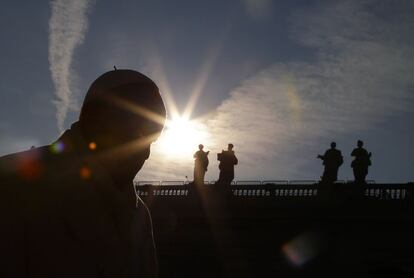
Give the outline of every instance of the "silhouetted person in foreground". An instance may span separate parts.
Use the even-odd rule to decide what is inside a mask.
[[[320,155],[316,156],[323,161],[324,169],[323,176],[321,177],[321,181],[325,183],[332,183],[336,181],[337,179],[338,171],[339,167],[343,164],[343,157],[341,153],[341,151],[336,149],[336,143],[332,142],[330,146],[332,147],[326,151],[324,155]]]
[[[355,183],[365,183],[366,181],[366,177],[368,173],[368,168],[371,164],[371,155],[373,154],[367,152],[367,151],[363,146],[363,141],[359,140],[357,142],[357,148],[356,148],[352,151],[351,156],[355,157],[351,164],[351,166],[353,169],[354,176],[355,180]]]
[[[140,198],[134,194],[133,179],[150,154],[150,145],[158,136],[164,124],[165,108],[157,86],[151,79],[135,71],[129,70],[118,70],[105,73],[93,82],[87,93],[78,120],[53,144],[23,152],[0,157],[0,277],[114,277],[157,277],[156,257],[149,211]]]
[[[198,146],[199,150],[195,153],[193,157],[195,158],[194,175],[194,184],[198,186],[203,185],[204,185],[204,178],[208,167],[209,161],[208,157],[209,151],[205,152],[203,150],[204,146],[201,144]]]
[[[232,181],[234,178],[234,165],[238,165],[238,160],[234,153],[233,148],[233,144],[228,144],[228,148],[227,151],[222,150],[222,152],[218,154],[217,153],[217,158],[219,162],[220,160],[219,167],[220,172],[219,176],[219,180],[217,182],[217,183],[225,185],[230,185]]]

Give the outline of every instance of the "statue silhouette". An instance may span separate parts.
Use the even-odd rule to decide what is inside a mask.
[[[87,93],[78,120],[53,144],[6,156],[0,158],[0,217],[2,224],[0,231],[0,277],[157,277],[156,258],[150,214],[145,204],[135,195],[132,181],[150,154],[150,145],[157,138],[163,127],[166,111],[157,86],[151,79],[134,70],[117,70],[104,74],[94,81]]]
[[[356,148],[352,151],[351,156],[355,157],[351,164],[351,166],[353,169],[354,177],[355,179],[355,183],[363,183],[367,182],[365,180],[368,173],[368,168],[371,164],[371,152],[368,153],[366,149],[364,148],[363,147],[363,141],[359,140],[357,142],[357,148]]]
[[[195,153],[193,157],[195,158],[194,175],[194,184],[198,186],[203,185],[204,185],[204,180],[205,174],[207,170],[209,162],[208,157],[209,151],[205,152],[203,150],[204,147],[201,143],[199,146],[199,150]]]
[[[233,148],[233,144],[228,144],[228,150],[226,151],[222,150],[222,152],[218,154],[217,153],[217,158],[219,162],[220,160],[219,167],[220,172],[219,175],[219,180],[216,182],[219,184],[226,185],[230,185],[232,181],[234,178],[234,165],[238,165],[238,160],[234,153]]]
[[[325,183],[332,183],[336,181],[337,179],[338,171],[339,167],[343,164],[343,157],[341,153],[341,151],[336,149],[336,143],[332,142],[330,146],[332,147],[326,151],[324,155],[318,155],[317,158],[321,159],[323,162],[324,167],[324,171],[322,177],[321,176],[321,181]]]

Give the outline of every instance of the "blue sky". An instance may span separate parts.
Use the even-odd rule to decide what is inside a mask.
[[[163,93],[169,92],[182,112],[198,84],[203,83],[192,117],[196,118],[208,114],[198,123],[210,138],[204,144],[211,152],[207,179],[214,180],[218,177],[215,155],[230,142],[234,143],[240,164],[236,169],[237,179],[317,179],[322,171],[322,166],[316,155],[325,151],[331,141],[336,141],[346,160],[339,173],[340,179],[352,179],[350,154],[358,139],[364,140],[368,150],[373,152],[373,164],[368,177],[379,181],[414,181],[413,109],[414,99],[414,4],[410,1],[284,1],[258,0],[208,1],[140,1],[78,0],[74,1],[32,2],[4,1],[0,13],[0,32],[2,39],[0,46],[0,155],[50,143],[76,119],[85,91],[95,78],[115,65],[119,68],[131,68],[145,73],[158,83]],[[181,179],[192,174],[192,157],[173,159],[165,156],[156,143],[152,149],[152,156],[136,179]]]

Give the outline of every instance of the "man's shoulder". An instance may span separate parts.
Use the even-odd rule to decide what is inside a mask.
[[[5,190],[12,190],[14,188],[19,188],[23,189],[27,187],[32,191],[36,189],[41,190],[53,189],[53,191],[58,190],[57,184],[62,191],[66,184],[75,183],[80,179],[79,171],[74,158],[66,154],[53,151],[48,145],[22,152],[15,153],[0,157],[0,177],[2,181],[0,187]]]
[[[5,216],[19,218],[23,213],[23,211],[32,213],[31,207],[43,196],[50,196],[50,194],[43,194],[45,193],[42,186],[38,186],[43,184],[45,167],[43,161],[43,148],[39,148],[22,152],[10,154],[2,157],[0,157],[0,177],[1,181],[0,186],[0,203],[3,205]]]
[[[0,176],[4,178],[7,177],[11,178],[14,176],[17,178],[21,178],[22,180],[36,178],[42,171],[44,167],[48,147],[43,147],[32,149],[25,151],[10,154],[0,157]]]

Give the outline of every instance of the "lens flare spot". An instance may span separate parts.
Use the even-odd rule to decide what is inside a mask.
[[[91,176],[91,171],[89,167],[85,166],[83,166],[80,170],[80,177],[83,179],[89,179]]]
[[[39,179],[42,175],[44,168],[40,158],[38,152],[31,152],[21,157],[18,162],[18,171],[21,177],[27,181],[33,181]]]
[[[50,151],[55,154],[58,154],[64,151],[65,147],[63,142],[59,141],[58,141],[54,143],[50,146]]]
[[[97,146],[98,145],[94,142],[90,142],[88,145],[88,148],[92,151],[96,150]]]
[[[297,267],[301,267],[311,260],[316,257],[319,252],[320,246],[316,235],[310,233],[308,234],[304,234],[293,239],[282,246],[282,251],[283,253],[289,261],[293,265]]]

